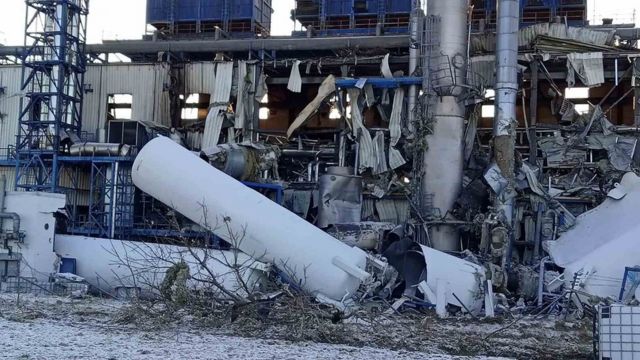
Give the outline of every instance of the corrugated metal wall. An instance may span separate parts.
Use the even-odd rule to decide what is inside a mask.
[[[96,134],[97,129],[105,126],[107,115],[107,98],[109,94],[132,94],[132,120],[144,120],[170,126],[169,93],[163,89],[170,83],[169,65],[165,64],[128,64],[88,65],[85,77],[86,89],[83,112],[83,131]],[[4,151],[9,146],[15,144],[20,108],[22,68],[18,65],[1,65],[0,70],[0,86],[4,88],[4,93],[0,95],[0,151]],[[188,84],[186,93],[212,93],[215,79],[213,63],[192,63],[185,67],[185,80]],[[11,166],[0,167],[0,175],[5,175],[7,179],[7,189],[12,190],[15,185],[15,168]],[[89,173],[80,174],[80,188],[89,189]],[[71,181],[67,175],[61,174],[60,184],[64,187],[71,187]],[[81,192],[79,204],[88,204],[88,192]],[[0,152],[0,159],[6,159],[6,152]]]
[[[190,63],[185,65],[184,74],[185,95],[196,93],[203,93],[212,94],[213,92],[215,81],[215,64],[211,62],[205,63]]]
[[[85,93],[83,113],[83,131],[96,134],[97,129],[105,126],[107,115],[107,99],[109,94],[132,94],[132,120],[140,120],[149,121],[168,126],[170,125],[169,93],[164,90],[171,82],[168,64],[128,64],[88,65],[85,77]],[[0,95],[0,159],[5,159],[6,155],[5,149],[15,144],[20,108],[22,68],[17,65],[1,65],[0,70],[0,87],[4,88],[4,93]],[[184,71],[186,94],[197,93],[213,93],[215,81],[215,64],[211,62],[205,63],[191,63],[186,65]],[[15,168],[11,166],[0,167],[0,175],[5,175],[7,179],[7,189],[14,190]],[[80,175],[80,188],[89,189],[89,173]],[[72,186],[69,176],[62,174],[60,181],[62,187]],[[82,193],[80,204],[88,204],[88,198],[86,193]]]
[[[15,145],[18,126],[18,120],[20,108],[22,68],[19,66],[0,66],[0,86],[4,88],[4,94],[0,95],[0,152],[0,157],[6,157],[5,149],[10,145]]]
[[[110,64],[108,65],[94,65],[88,66],[85,78],[85,87],[90,90],[85,95],[83,113],[83,131],[93,133],[105,125],[107,116],[107,99],[109,94],[132,94],[132,120],[153,122],[165,125],[170,125],[169,106],[169,94],[164,89],[170,82],[169,66],[165,64]]]
[[[128,64],[88,65],[85,77],[85,86],[87,90],[85,94],[83,108],[83,131],[96,134],[97,129],[105,126],[107,115],[107,99],[109,94],[132,94],[132,120],[149,121],[168,126],[170,125],[169,92],[164,90],[170,83],[170,73],[168,64]],[[3,65],[0,69],[0,86],[5,88],[4,94],[0,95],[0,149],[5,149],[10,145],[14,145],[18,127],[18,120],[20,108],[20,91],[22,71],[21,66]],[[215,81],[215,64],[211,62],[204,63],[191,63],[184,66],[185,94],[200,93],[212,94]],[[1,153],[0,158],[7,154]]]

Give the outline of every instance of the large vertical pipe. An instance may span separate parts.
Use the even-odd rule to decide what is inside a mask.
[[[419,2],[414,2],[411,17],[410,37],[409,60],[409,76],[414,76],[417,69],[421,50],[420,47],[420,35],[419,28],[423,17],[423,13],[419,6]],[[409,86],[408,99],[408,128],[413,132],[415,117],[415,108],[418,91],[416,85]]]
[[[495,116],[493,129],[494,143],[494,159],[502,174],[507,181],[508,185],[496,198],[496,207],[502,214],[507,225],[511,225],[513,214],[515,134],[516,116],[516,105],[518,89],[518,42],[519,20],[519,0],[498,0],[498,8],[496,56],[497,64],[497,80],[495,89],[496,97]]]
[[[462,87],[466,82],[468,32],[467,23],[468,0],[428,0],[427,14],[439,17],[441,26],[438,35],[439,53],[432,55],[432,70],[451,69],[450,91],[435,99],[432,107],[433,121],[433,133],[427,137],[428,150],[425,152],[423,164],[424,173],[422,187],[423,196],[433,196],[433,208],[438,209],[442,215],[446,215],[452,208],[461,190],[462,184],[464,157],[463,148],[465,106],[460,96]],[[457,229],[449,224],[431,228],[430,238],[432,247],[442,251],[459,251],[459,238]]]

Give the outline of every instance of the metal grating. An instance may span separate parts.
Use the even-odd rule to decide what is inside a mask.
[[[597,340],[597,354],[599,359],[604,360],[640,360],[640,306],[631,306],[613,305],[611,306],[603,306],[598,308],[597,322],[595,328]]]

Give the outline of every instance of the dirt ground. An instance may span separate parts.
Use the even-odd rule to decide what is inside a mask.
[[[1,294],[0,302],[0,358],[35,359],[81,358],[110,359],[155,359],[178,358],[201,359],[431,359],[484,359],[491,357],[525,359],[585,359],[591,356],[591,332],[590,321],[566,322],[543,319],[524,318],[514,323],[512,319],[475,320],[469,317],[455,317],[442,320],[431,314],[413,313],[387,316],[379,315],[355,316],[339,321],[307,315],[289,304],[275,305],[267,316],[257,318],[241,312],[224,321],[218,316],[210,317],[178,312],[166,318],[160,318],[128,303],[91,297],[76,299],[53,297],[20,296],[19,302],[15,294]]]

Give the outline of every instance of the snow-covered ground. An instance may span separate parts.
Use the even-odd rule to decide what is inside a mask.
[[[348,346],[311,343],[291,343],[282,341],[250,339],[191,332],[184,333],[166,332],[151,333],[145,332],[133,332],[115,327],[98,327],[82,324],[61,322],[51,319],[39,319],[32,322],[24,323],[0,320],[0,348],[3,349],[0,357],[14,359],[229,359],[237,360],[246,359],[387,359],[463,359],[457,357],[369,348],[357,348]]]
[[[282,334],[254,333],[250,337],[234,336],[239,333],[230,328],[212,328],[195,325],[189,320],[168,326],[141,329],[128,316],[128,303],[90,297],[78,300],[56,297],[21,296],[19,303],[15,294],[0,294],[0,359],[201,359],[367,359],[435,359],[440,360],[465,359],[496,359],[500,358],[451,356],[443,353],[466,354],[488,354],[528,358],[557,358],[569,354],[583,354],[579,351],[566,353],[563,349],[576,346],[576,335],[550,327],[541,329],[539,324],[523,324],[503,337],[497,336],[487,343],[486,335],[503,326],[497,323],[463,324],[455,321],[437,322],[428,317],[428,325],[404,334],[391,328],[381,332],[366,325],[359,327],[353,323],[354,337],[368,340],[346,342],[354,346],[313,342],[286,341]],[[375,337],[393,338],[398,337],[414,337],[413,341],[377,348],[373,345]],[[547,347],[545,338],[537,333],[544,333],[557,348],[545,353],[539,349]],[[486,344],[484,350],[465,350],[475,343]],[[411,348],[425,352],[403,350]],[[367,333],[373,334],[372,338],[365,337]],[[384,340],[375,344],[387,344]]]

